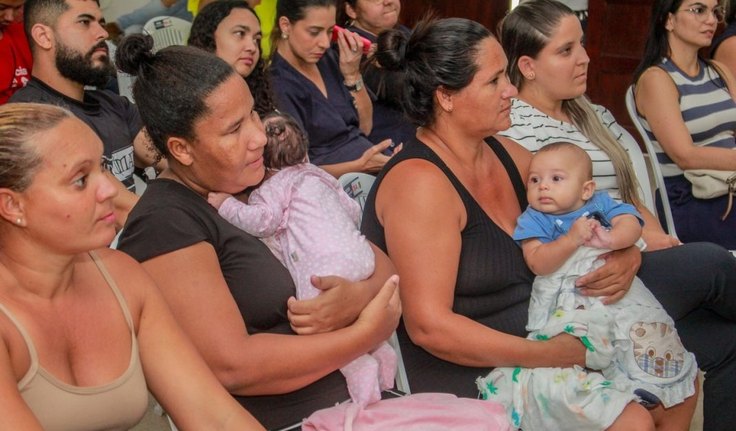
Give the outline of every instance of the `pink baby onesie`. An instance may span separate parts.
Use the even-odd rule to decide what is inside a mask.
[[[286,266],[295,282],[298,300],[316,297],[320,291],[311,284],[310,276],[336,275],[352,281],[359,281],[370,277],[374,270],[375,256],[368,242],[358,229],[361,213],[359,205],[344,192],[333,176],[311,164],[306,163],[282,169],[261,184],[250,196],[247,204],[230,197],[220,207],[219,214],[228,221],[252,235],[261,238]],[[346,378],[350,395],[353,402],[364,406],[379,400],[381,391],[392,387],[397,363],[396,354],[385,341],[375,350],[354,360],[340,370]]]

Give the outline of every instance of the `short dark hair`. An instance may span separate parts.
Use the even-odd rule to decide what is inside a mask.
[[[23,11],[24,16],[23,19],[25,33],[32,50],[35,44],[31,35],[31,29],[35,24],[40,23],[54,28],[60,15],[71,8],[66,0],[25,0]],[[99,0],[93,0],[98,5],[99,7]]]
[[[378,37],[378,48],[375,54],[375,59],[381,66],[390,71],[402,71],[404,84],[400,103],[408,119],[417,126],[431,125],[435,119],[435,92],[440,86],[450,91],[458,91],[469,85],[478,69],[477,60],[480,44],[483,40],[494,37],[489,30],[477,22],[462,18],[449,18],[443,19],[425,18],[417,24],[416,28],[408,35],[400,29],[387,30]]]
[[[553,142],[555,143],[548,144],[539,149],[535,154],[543,154],[549,152],[564,150],[572,152],[578,158],[585,163],[584,169],[585,178],[589,180],[593,178],[592,165],[592,161],[588,153],[582,148],[570,142]]]
[[[205,99],[236,72],[230,65],[215,55],[194,47],[184,46],[171,46],[152,53],[153,40],[149,35],[135,34],[123,39],[116,52],[116,64],[121,70],[137,77],[133,87],[134,98],[147,132],[156,148],[165,156],[170,156],[166,143],[169,137],[176,136],[191,140],[195,139],[194,126],[196,121],[209,112]]]

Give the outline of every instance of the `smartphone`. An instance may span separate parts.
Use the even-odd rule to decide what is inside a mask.
[[[370,51],[372,45],[371,41],[361,36],[359,36],[363,44],[363,48],[362,50],[363,54],[368,54]],[[340,32],[346,30],[341,27],[336,25],[333,28],[332,37],[332,41],[335,42],[338,40],[338,35]]]

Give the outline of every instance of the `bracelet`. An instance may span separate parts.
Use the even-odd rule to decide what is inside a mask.
[[[358,92],[364,88],[364,83],[362,77],[361,77],[353,84],[349,84],[346,82],[344,82],[345,87],[352,93]]]

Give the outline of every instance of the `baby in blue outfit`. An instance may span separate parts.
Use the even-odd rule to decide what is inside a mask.
[[[673,321],[641,281],[635,278],[630,289],[621,300],[607,306],[600,298],[581,295],[575,285],[575,279],[603,265],[600,256],[612,250],[623,249],[640,242],[642,219],[633,205],[616,202],[604,192],[595,192],[591,160],[584,150],[571,143],[556,143],[545,146],[536,153],[531,162],[527,187],[529,206],[518,219],[514,237],[521,244],[527,264],[536,274],[529,307],[528,338],[542,340],[564,333],[578,337],[586,348],[586,368],[498,368],[476,382],[484,398],[504,403],[513,425],[525,429],[564,430],[600,430],[612,426],[630,402],[643,401],[655,406],[661,403],[666,409],[676,405],[695,393],[696,364],[693,354],[686,351],[679,339]]]

